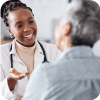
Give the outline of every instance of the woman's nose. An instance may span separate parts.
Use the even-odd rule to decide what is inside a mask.
[[[24,32],[28,32],[32,30],[31,29],[30,25],[26,24],[24,27]]]

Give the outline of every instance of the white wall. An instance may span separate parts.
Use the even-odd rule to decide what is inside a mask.
[[[96,56],[100,57],[100,38],[95,44],[93,48],[93,51]]]
[[[53,28],[53,20],[58,20],[64,13],[66,9],[67,4],[67,0],[20,0],[25,3],[33,9],[33,12],[35,16],[35,18],[37,25],[38,31],[37,38],[42,39],[50,39],[48,40],[54,39],[54,30],[55,24]]]
[[[1,30],[1,34],[2,32],[1,36],[3,39],[6,35],[6,37],[10,37],[9,33],[6,26],[3,21],[3,19],[1,19],[1,28],[0,26]]]

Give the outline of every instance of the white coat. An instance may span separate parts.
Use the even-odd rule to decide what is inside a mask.
[[[15,87],[13,91],[10,91],[7,83],[7,77],[9,74],[9,70],[11,67],[10,58],[10,54],[14,55],[13,56],[13,68],[14,68],[18,71],[24,73],[27,71],[27,67],[26,66],[22,61],[16,52],[15,46],[15,42],[13,40],[12,44],[12,48],[11,52],[10,49],[11,43],[5,44],[0,46],[1,52],[0,66],[1,70],[1,78],[0,82],[1,80],[0,84],[1,88],[1,93],[4,97],[5,98],[8,100],[20,100],[24,94],[26,85],[27,85],[28,81],[27,77],[24,78],[20,80],[18,80],[17,85],[16,83]],[[55,61],[61,53],[57,48],[56,46],[52,44],[48,44],[43,42],[40,43],[43,45],[46,55],[48,61],[51,62]],[[41,48],[38,42],[36,40],[36,46],[37,44],[35,52],[34,66],[34,70],[35,69],[37,65],[43,62],[44,58],[44,56]]]

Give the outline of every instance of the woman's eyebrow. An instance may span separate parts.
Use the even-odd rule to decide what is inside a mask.
[[[18,24],[22,23],[22,21],[18,21],[20,22],[16,22],[15,25]]]
[[[19,21],[15,23],[15,25],[18,24],[22,23],[22,21]],[[28,20],[34,17],[30,17],[26,20]]]
[[[34,17],[29,17],[27,20],[31,19],[32,18]]]

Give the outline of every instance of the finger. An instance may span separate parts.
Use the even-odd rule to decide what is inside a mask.
[[[12,72],[13,74],[16,70],[17,69],[12,68]]]
[[[29,74],[29,70],[27,70],[26,73]]]
[[[10,71],[10,73],[15,73],[16,71],[16,69],[15,68],[11,68]]]
[[[10,68],[9,72],[12,73],[13,73],[14,69],[12,68]]]
[[[24,76],[25,78],[25,74],[20,74],[19,77],[23,77]]]
[[[31,72],[29,70],[25,73],[29,74]]]
[[[12,73],[9,74],[9,75],[11,79],[13,79],[18,80],[19,78],[19,76],[15,75]]]
[[[25,74],[26,77],[29,73],[29,72],[28,70]]]
[[[19,74],[19,80],[24,78],[25,76],[25,74],[21,74],[20,76]]]
[[[11,75],[11,78],[16,80],[20,80],[24,78],[24,77],[28,75],[22,74],[17,76],[15,75]]]
[[[19,76],[15,76],[14,78],[15,80],[19,80]]]
[[[27,70],[28,73],[31,71]]]
[[[20,75],[19,80],[24,78],[26,76],[21,76]]]

